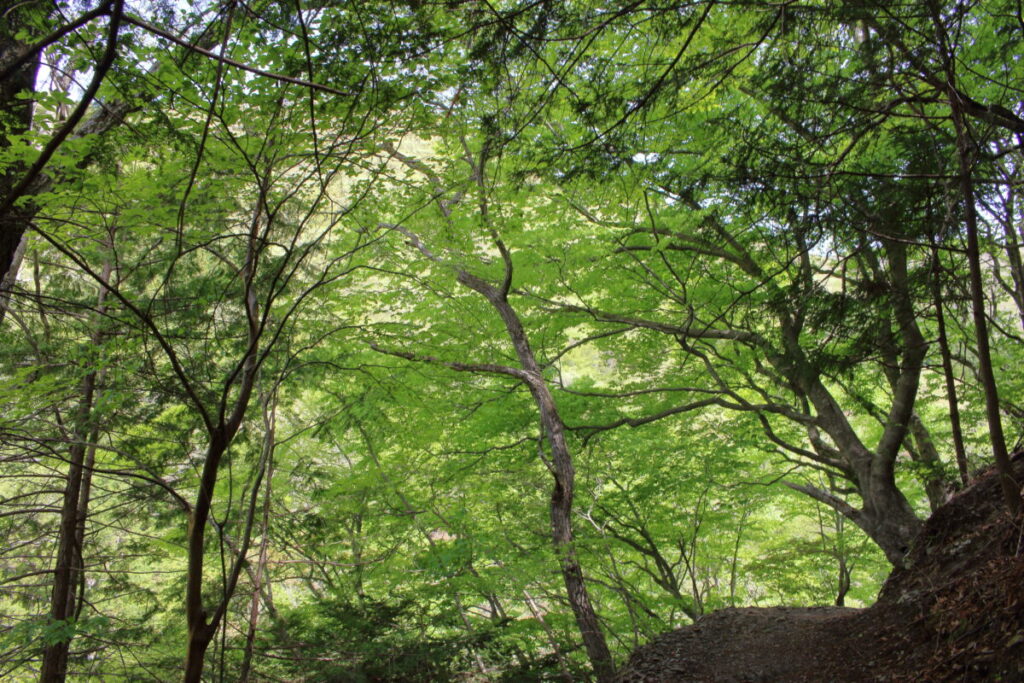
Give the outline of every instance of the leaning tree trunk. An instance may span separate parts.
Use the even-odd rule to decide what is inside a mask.
[[[890,561],[897,566],[903,565],[910,546],[923,524],[914,511],[907,499],[895,484],[893,475],[884,472],[885,466],[879,467],[877,461],[872,473],[861,479],[861,491],[864,503],[858,515],[852,520],[879,545]]]
[[[558,555],[568,598],[590,661],[598,681],[603,683],[614,679],[614,663],[589,595],[575,548],[571,518],[575,475],[571,455],[565,440],[565,428],[520,320],[507,298],[511,286],[513,267],[510,253],[492,228],[491,236],[502,257],[505,267],[504,282],[498,287],[472,274],[460,266],[454,268],[459,283],[483,296],[501,317],[520,364],[520,369],[501,366],[475,366],[480,370],[514,376],[527,385],[537,406],[550,452],[550,460],[545,462],[555,481],[550,506],[553,544]],[[425,172],[434,184],[440,198],[446,192],[437,178],[419,162],[392,149],[391,156],[416,171]],[[432,261],[442,262],[416,235],[399,225],[391,226],[409,238],[409,243]],[[483,167],[487,155],[483,152],[479,163],[467,158],[482,197],[486,196]],[[439,207],[443,215],[451,219],[451,205],[461,200],[461,195],[457,195],[448,202],[439,201]],[[487,201],[482,199],[479,209],[484,224],[489,226]],[[455,363],[449,366],[462,370],[471,370],[473,366]],[[416,358],[410,354],[397,353],[401,357]],[[463,144],[468,153],[468,144],[463,139]]]
[[[546,463],[554,479],[550,505],[550,513],[553,544],[558,554],[567,595],[590,661],[598,681],[612,681],[615,673],[614,663],[588,592],[576,551],[571,516],[574,494],[575,471],[565,437],[565,428],[551,394],[530,346],[524,329],[516,313],[507,300],[507,288],[500,289],[464,270],[459,272],[458,281],[465,286],[483,295],[501,316],[522,368],[526,374],[526,381],[538,409],[550,452],[550,461]]]

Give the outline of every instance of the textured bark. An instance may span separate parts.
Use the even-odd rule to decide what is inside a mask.
[[[972,312],[975,329],[979,376],[983,387],[990,440],[1005,502],[1012,515],[1019,516],[1024,508],[1019,483],[1014,476],[1002,424],[998,391],[992,364],[984,300],[977,214],[972,174],[973,145],[966,129],[965,113],[966,105],[963,97],[956,89],[956,75],[954,62],[940,18],[935,14],[934,19],[944,64],[946,91],[956,138],[960,176],[959,181],[967,238],[967,252]]]
[[[932,243],[933,275],[931,281],[931,288],[933,303],[936,312],[937,332],[944,377],[951,429],[957,465],[962,485],[966,487],[969,482],[969,473],[961,420],[951,352],[946,329],[944,307],[941,284],[939,279],[940,265],[937,244]]]
[[[500,289],[462,270],[458,275],[458,282],[483,295],[502,318],[540,415],[551,457],[547,464],[554,480],[550,504],[550,513],[553,543],[560,560],[561,570],[569,601],[589,659],[598,681],[611,681],[614,677],[614,663],[588,592],[583,573],[575,550],[571,516],[574,494],[575,473],[570,452],[565,439],[565,428],[517,314],[507,300],[507,287],[510,280],[510,271],[506,277],[505,286]],[[508,264],[508,255],[502,250]]]
[[[79,525],[79,510],[83,479],[83,467],[87,450],[85,441],[94,398],[96,373],[89,373],[83,380],[73,443],[69,452],[69,467],[62,508],[51,601],[50,619],[54,622],[65,622],[74,616],[76,603],[75,592],[77,581],[75,570],[82,563],[75,558],[82,552],[76,543]],[[45,683],[57,683],[65,681],[70,643],[70,639],[54,643],[45,647],[39,680]]]
[[[23,134],[31,128],[33,103],[31,99],[19,99],[35,92],[36,77],[41,63],[37,55],[21,64],[7,79],[0,79],[0,148],[8,147],[10,143],[7,136]],[[15,260],[19,245],[35,210],[29,203],[15,206],[0,216],[0,282],[8,284],[7,274]],[[25,25],[25,14],[33,9],[27,6],[6,11],[0,24],[0,68],[10,65],[24,52],[27,46],[14,37]],[[0,175],[0,205],[4,204],[27,170],[25,164],[19,163],[6,168]],[[0,317],[5,310],[0,308]]]
[[[53,622],[67,621],[76,617],[82,594],[80,587],[84,584],[83,542],[91,488],[91,470],[95,456],[95,446],[99,433],[93,419],[93,408],[100,376],[95,370],[83,377],[81,388],[81,397],[75,420],[68,460],[69,466],[62,507],[52,592],[50,617]],[[39,679],[44,683],[59,683],[65,680],[71,639],[53,643],[44,649]],[[94,324],[98,325],[106,310],[107,289],[102,285],[98,294]],[[113,271],[111,261],[104,263],[101,278],[104,283],[109,282]],[[91,335],[90,341],[95,347],[103,342],[102,334],[97,327]]]
[[[862,482],[861,491],[864,502],[859,515],[851,520],[875,541],[894,565],[902,566],[913,541],[922,527],[922,523],[903,494],[897,487],[891,474],[874,470],[870,474],[857,478]]]

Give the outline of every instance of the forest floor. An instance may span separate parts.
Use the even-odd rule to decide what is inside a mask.
[[[928,681],[1024,681],[1024,541],[1021,528],[1005,511],[995,473],[989,471],[932,515],[911,550],[909,568],[894,570],[882,588],[877,603],[866,609],[830,607],[729,608],[704,616],[693,625],[663,635],[635,651],[618,677],[623,683],[673,681],[729,683],[859,681],[909,682]],[[1024,453],[1014,458],[1019,482],[1024,479]]]

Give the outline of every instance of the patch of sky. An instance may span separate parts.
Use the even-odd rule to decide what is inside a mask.
[[[654,163],[660,160],[661,156],[659,153],[653,152],[637,152],[632,157],[632,159],[635,163],[646,164]]]

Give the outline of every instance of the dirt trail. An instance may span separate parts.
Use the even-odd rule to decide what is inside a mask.
[[[1004,511],[995,477],[988,473],[932,515],[910,553],[910,569],[894,571],[885,584],[875,605],[867,609],[824,607],[802,608],[739,608],[722,610],[701,618],[695,624],[661,636],[635,651],[618,678],[624,683],[650,682],[743,683],[859,682],[979,681],[1024,682],[1024,531]],[[1014,458],[1019,480],[1024,480],[1024,456]]]
[[[809,608],[738,608],[721,610],[706,616],[692,626],[663,635],[635,653],[631,668],[621,676],[621,681],[682,681],[736,683],[758,683],[770,681],[809,681],[836,680],[825,674],[835,667],[837,646],[862,610],[847,608],[813,607]],[[849,671],[834,671],[837,676],[854,673]]]

